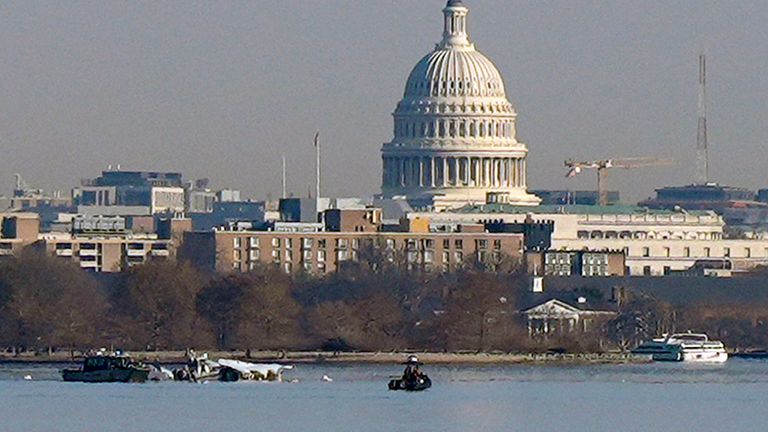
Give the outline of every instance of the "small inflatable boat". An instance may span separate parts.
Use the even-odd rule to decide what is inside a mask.
[[[428,376],[424,375],[423,377],[416,380],[411,380],[407,381],[400,379],[394,379],[390,380],[388,386],[390,391],[391,390],[418,391],[426,390],[431,387],[431,381]]]

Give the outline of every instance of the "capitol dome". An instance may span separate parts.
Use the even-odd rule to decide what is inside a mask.
[[[407,81],[404,98],[425,97],[452,96],[461,97],[473,97],[484,96],[506,98],[502,77],[495,65],[487,57],[475,50],[462,50],[443,48],[434,51],[423,58],[413,69]]]
[[[502,75],[492,61],[478,51],[470,40],[467,30],[467,17],[469,10],[461,0],[449,0],[444,9],[444,30],[441,42],[413,68],[407,80],[404,93],[394,112],[394,139],[382,147],[383,168],[382,195],[389,197],[404,197],[416,205],[426,205],[438,208],[456,207],[472,203],[482,203],[489,199],[523,205],[537,205],[538,198],[526,192],[526,146],[516,140],[516,112],[506,96]]]

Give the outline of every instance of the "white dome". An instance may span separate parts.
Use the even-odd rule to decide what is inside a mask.
[[[527,146],[516,138],[516,112],[506,96],[504,83],[498,68],[485,56],[476,50],[467,33],[467,17],[469,10],[461,0],[448,0],[443,12],[444,28],[441,42],[415,65],[408,77],[403,97],[393,113],[394,122],[393,139],[382,146],[383,173],[382,180],[382,195],[390,197],[404,197],[417,206],[425,205],[437,208],[457,207],[470,202],[484,202],[489,197],[518,205],[536,205],[540,200],[526,192],[526,166]]]
[[[503,81],[500,73],[494,64],[481,53],[473,49],[456,49],[451,47],[437,49],[421,59],[413,69],[407,81],[404,96],[406,98],[447,96],[470,97],[486,96],[506,98]]]

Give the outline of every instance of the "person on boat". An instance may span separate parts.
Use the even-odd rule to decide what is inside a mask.
[[[416,382],[422,377],[422,373],[418,367],[422,364],[415,355],[410,355],[405,363],[406,367],[403,373],[403,382]]]

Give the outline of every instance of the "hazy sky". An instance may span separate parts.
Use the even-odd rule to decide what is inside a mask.
[[[177,170],[189,178],[210,177],[214,186],[240,188],[249,197],[280,193],[280,155],[288,155],[290,191],[304,196],[314,181],[312,135],[320,129],[324,148],[324,192],[338,196],[378,193],[380,178],[380,145],[391,138],[391,113],[401,96],[408,72],[441,38],[443,0],[165,1],[54,1],[6,0],[0,3],[0,191],[9,193],[15,171],[33,185],[50,189],[69,189],[83,177],[95,177],[106,165],[120,163],[124,169]],[[695,154],[698,51],[705,49],[708,55],[709,125],[713,179],[752,188],[768,187],[768,1],[571,1],[464,0],[470,8],[469,32],[477,47],[494,61],[504,76],[507,93],[518,112],[518,137],[529,145],[529,183],[532,188],[594,188],[594,173],[575,179],[564,179],[563,159],[661,155],[679,160],[678,166],[612,172],[611,185],[633,200],[649,196],[655,186],[692,181]]]

